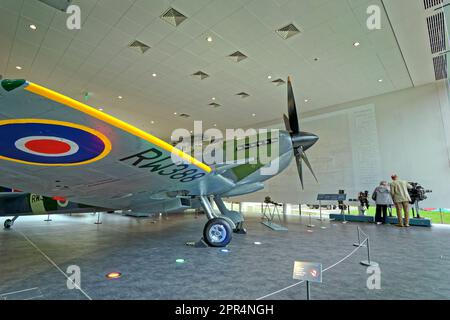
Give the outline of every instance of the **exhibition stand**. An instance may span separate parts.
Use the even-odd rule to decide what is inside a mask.
[[[350,215],[334,214],[330,214],[330,219],[334,219],[336,221],[340,221],[361,222],[365,222],[374,223],[375,221],[373,216]],[[431,220],[427,218],[410,218],[409,222],[411,226],[431,227]],[[390,224],[397,224],[398,222],[398,218],[396,217],[387,217],[387,223]]]
[[[337,194],[319,194],[317,195],[317,199],[319,202],[319,210],[320,218],[317,220],[323,221],[322,216],[322,201],[331,201],[336,202],[337,200],[340,210],[341,208],[341,219],[339,220],[335,219],[335,220],[340,221],[345,224],[347,221],[345,217],[344,210],[344,202],[346,199],[346,194],[341,191]],[[331,213],[329,217],[331,221],[333,218]]]
[[[271,201],[270,197],[266,197],[264,202],[263,213],[262,211],[263,216],[262,217],[263,221],[261,223],[266,226],[275,231],[288,231],[288,229],[287,228],[273,222],[276,214],[277,218],[278,216],[278,220],[280,223],[282,222],[279,210],[278,208],[283,206],[284,205]]]

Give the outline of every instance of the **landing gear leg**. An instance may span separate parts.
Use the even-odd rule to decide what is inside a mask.
[[[233,232],[239,234],[246,234],[247,232],[245,228],[244,227],[244,219],[242,213],[236,211],[230,210],[227,209],[222,199],[219,195],[215,195],[217,196],[214,196],[214,200],[218,208],[222,215],[221,217],[226,217],[232,220],[235,225]]]
[[[239,234],[247,234],[247,232],[245,228],[244,227],[244,222],[240,222],[236,224],[236,229],[233,230],[234,233]]]
[[[4,228],[6,229],[10,229],[14,224],[15,220],[19,217],[17,216],[16,215],[13,219],[9,219],[5,220],[4,224]]]

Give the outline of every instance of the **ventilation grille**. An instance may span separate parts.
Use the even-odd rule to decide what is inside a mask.
[[[230,54],[232,55],[229,55],[230,58],[236,62],[239,62],[243,60],[247,59],[247,56],[241,52],[239,51],[235,51],[237,52]]]
[[[198,78],[201,80],[203,80],[209,77],[209,75],[201,71],[199,71],[191,75]]]
[[[431,50],[433,54],[441,52],[446,50],[446,37],[445,26],[444,13],[440,11],[438,14],[428,17],[427,20],[428,29],[430,40]]]
[[[209,106],[211,106],[215,108],[222,106],[221,105],[217,103],[213,102],[214,103],[210,103]]]
[[[433,58],[434,69],[435,71],[435,76],[436,80],[439,80],[446,79],[448,75],[447,68],[447,55],[445,54],[443,55],[437,56]]]
[[[424,0],[424,6],[426,10],[433,7],[440,5],[443,5],[443,0]]]
[[[161,19],[176,27],[182,23],[183,21],[187,19],[187,17],[178,11],[172,8],[169,8],[168,10],[161,15]]]
[[[286,40],[300,33],[300,30],[292,23],[288,25],[277,30],[276,31],[277,34],[282,38]]]
[[[183,113],[182,112],[179,116],[183,118],[190,118],[190,115]]]
[[[242,98],[246,98],[250,96],[250,95],[244,92],[241,92],[236,95],[239,96]]]
[[[151,47],[137,40],[135,40],[129,44],[129,47],[138,51],[143,54],[144,53],[150,49]]]
[[[280,86],[286,83],[285,82],[285,81],[280,78],[281,79],[277,79],[271,82],[278,86]]]

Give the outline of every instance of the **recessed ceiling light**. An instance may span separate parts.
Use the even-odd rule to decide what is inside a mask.
[[[354,47],[356,47],[360,46],[360,42],[356,42],[352,45],[354,45]]]
[[[123,97],[119,95],[118,98],[119,99],[123,99]]]
[[[217,99],[215,97],[211,97],[213,98],[211,99],[215,101]]]
[[[211,36],[208,36],[207,39],[208,42],[212,42],[213,40]]]
[[[18,70],[22,70],[22,67],[20,66],[16,66],[17,71]]]
[[[103,111],[103,108],[100,108],[97,110],[102,111]]]
[[[309,102],[309,99],[305,99],[304,102],[307,103]]]
[[[272,79],[272,76],[269,75],[268,78],[269,80]]]
[[[256,117],[256,114],[254,113],[253,112],[252,117]]]
[[[174,112],[174,115],[177,115],[177,112]]]
[[[379,83],[383,82],[383,79],[378,79],[378,82],[381,82]]]
[[[37,28],[37,26],[33,24],[32,23],[29,27],[31,28],[29,29],[36,30]]]
[[[154,124],[156,122],[152,121],[151,120],[151,124]]]
[[[217,127],[217,124],[212,125],[215,127]]]
[[[158,75],[155,73],[153,73],[152,76],[155,77]]]

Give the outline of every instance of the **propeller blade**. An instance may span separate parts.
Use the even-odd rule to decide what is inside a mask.
[[[297,168],[301,184],[302,188],[302,190],[304,190],[303,175],[302,164],[302,160],[301,153],[297,152],[299,151],[297,149],[294,154],[297,166]]]
[[[297,113],[296,105],[294,96],[290,77],[288,77],[288,109],[289,121],[292,134],[293,133],[299,133],[300,131]]]
[[[300,152],[300,156],[301,158],[305,163],[311,172],[317,183],[318,183],[318,180],[316,176],[308,159],[306,154],[301,147]]]
[[[288,132],[292,132],[292,130],[290,126],[289,119],[286,115],[285,113],[283,116],[283,117],[285,125],[285,127]]]

